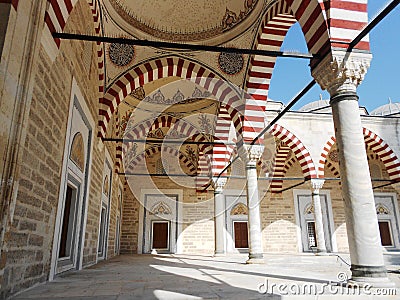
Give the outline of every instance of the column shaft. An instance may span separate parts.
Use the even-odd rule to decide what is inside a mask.
[[[386,270],[384,264],[379,230],[371,181],[364,140],[358,103],[358,98],[355,91],[347,91],[334,95],[331,99],[331,103],[340,163],[340,171],[342,186],[342,193],[345,205],[346,222],[351,262],[352,279],[358,281],[371,281],[371,279],[383,278],[387,279]]]
[[[247,180],[247,192],[248,214],[249,236],[249,259],[246,263],[259,263],[263,260],[262,237],[261,231],[260,208],[260,203],[258,190],[257,175],[256,165],[255,161],[251,161],[246,164]]]
[[[325,253],[327,252],[324,232],[324,228],[322,210],[320,198],[319,189],[314,189],[312,194],[312,198],[314,207],[315,231],[316,230],[317,249],[317,253]]]
[[[225,207],[224,203],[225,199],[221,188],[216,188],[214,192],[214,210],[215,214],[214,218],[215,234],[215,254],[225,254],[226,250],[225,249]]]

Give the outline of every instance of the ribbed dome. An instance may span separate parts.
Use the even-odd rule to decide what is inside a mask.
[[[318,112],[330,112],[330,107],[329,100],[323,100],[322,99],[312,102],[309,103],[300,108],[299,111],[304,112],[308,112],[318,110]]]
[[[371,112],[370,115],[377,116],[383,116],[398,113],[400,112],[400,103],[398,102],[394,103],[390,102],[389,104],[382,105]]]

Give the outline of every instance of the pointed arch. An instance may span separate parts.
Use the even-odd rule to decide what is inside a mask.
[[[364,139],[366,146],[369,146],[374,153],[378,155],[385,167],[391,180],[400,180],[400,162],[398,158],[394,152],[384,140],[376,134],[370,130],[364,127],[363,130]],[[335,142],[335,138],[332,136],[325,145],[321,153],[319,163],[319,177],[324,177],[324,167],[327,160],[327,156]]]
[[[115,80],[107,90],[100,102],[99,115],[99,137],[105,137],[107,131],[108,123],[113,113],[121,101],[131,93],[136,88],[145,84],[159,79],[173,76],[188,80],[202,87],[208,91],[214,96],[216,100],[224,104],[231,117],[237,132],[241,132],[242,127],[241,116],[243,112],[243,102],[236,89],[223,78],[205,67],[186,58],[182,58],[178,56],[168,56],[141,63],[132,68]]]
[[[197,127],[186,120],[167,115],[161,115],[154,119],[148,119],[141,122],[135,125],[128,133],[129,134],[124,135],[124,139],[128,140],[133,139],[142,139],[146,137],[149,132],[162,128],[170,128],[187,139],[188,138],[195,142],[210,142],[211,140],[206,137],[203,133],[201,133]],[[122,165],[123,154],[135,143],[126,141],[128,142],[124,142],[122,146],[117,145],[116,154],[117,159],[116,168],[118,173]],[[199,153],[203,154],[207,154],[211,152],[212,145],[206,144],[202,144],[199,148]]]
[[[400,180],[400,162],[397,156],[385,141],[376,134],[370,130],[364,127],[363,130],[365,144],[370,147],[372,151],[378,155],[385,166],[389,176],[391,180]]]
[[[296,20],[292,15],[290,8],[285,1],[278,1],[269,9],[260,27],[257,40],[256,49],[261,50],[268,50],[279,51],[287,32],[296,21]],[[250,60],[251,65],[249,69],[247,83],[246,81],[247,92],[256,100],[260,101],[264,105],[268,97],[268,93],[273,70],[276,62],[276,57],[255,55]]]
[[[292,133],[290,131],[278,124],[274,124],[274,126],[270,129],[270,133],[285,143],[293,152],[300,164],[303,174],[305,178],[317,178],[317,174],[314,162],[313,161],[309,152],[302,142]]]
[[[331,149],[336,142],[336,138],[333,136],[331,136],[325,144],[321,153],[320,156],[318,168],[318,173],[319,177],[324,177],[324,172],[326,161],[327,161],[327,157]]]
[[[152,147],[148,148],[144,151],[133,158],[132,159],[129,163],[129,167],[132,168],[137,166],[141,163],[145,162],[146,156],[155,155],[153,154],[159,153],[163,151],[178,157],[181,162],[183,162],[184,166],[188,168],[188,169],[191,173],[195,173],[196,169],[196,167],[192,162],[185,154],[178,150],[174,148],[170,147],[166,145],[159,145]]]

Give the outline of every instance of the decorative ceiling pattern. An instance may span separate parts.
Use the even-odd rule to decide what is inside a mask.
[[[218,59],[218,63],[219,67],[225,74],[230,75],[234,75],[238,73],[243,69],[244,63],[244,58],[242,54],[236,53],[229,53],[223,52],[219,54]]]
[[[108,55],[110,59],[111,62],[116,66],[120,67],[124,67],[130,64],[132,61],[134,57],[135,53],[134,46],[125,44],[113,43],[108,46]]]
[[[166,0],[162,1],[156,0],[138,0],[134,1],[122,0],[107,0],[109,9],[114,11],[118,17],[122,19],[128,26],[127,31],[132,28],[136,29],[134,36],[141,37],[140,35],[146,35],[169,41],[201,41],[217,37],[241,25],[252,13],[257,5],[257,11],[260,12],[262,8],[262,1],[254,0],[216,0],[211,2],[207,1],[185,0]],[[242,26],[241,31],[245,30],[247,26]]]
[[[159,88],[154,94],[148,96],[144,96],[144,90],[141,88],[135,89],[131,94],[131,96],[143,101],[156,104],[170,105],[175,104],[186,104],[194,102],[198,100],[210,97],[211,93],[207,91],[202,92],[199,88],[195,87],[193,92],[190,96],[186,96],[178,89],[174,95],[170,98],[165,96]]]

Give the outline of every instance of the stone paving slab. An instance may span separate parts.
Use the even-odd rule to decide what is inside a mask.
[[[396,295],[381,297],[370,295],[347,295],[349,290],[345,288],[340,289],[340,293],[345,295],[332,294],[332,287],[322,295],[314,295],[330,282],[338,283],[338,273],[349,276],[349,268],[346,263],[350,259],[345,255],[340,258],[332,256],[296,255],[265,255],[265,265],[245,265],[246,255],[240,255],[221,257],[186,255],[122,255],[83,270],[66,273],[57,277],[54,281],[38,286],[13,297],[14,300],[49,299],[61,300],[66,299],[93,299],[97,300],[108,299],[122,300],[127,299],[294,299],[298,300],[309,299],[400,299],[400,283],[399,274],[393,273],[388,274],[397,287]],[[277,289],[279,285],[284,285],[288,288],[294,288],[295,292],[280,293]],[[314,292],[303,293],[297,291],[312,286]],[[391,265],[389,269],[398,270],[399,266]]]

